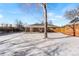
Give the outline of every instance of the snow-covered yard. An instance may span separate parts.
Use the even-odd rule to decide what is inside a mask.
[[[21,32],[23,33],[18,33],[2,36],[0,36],[0,56],[26,56],[24,55],[29,56],[52,56],[59,55],[57,56],[61,55],[59,56],[65,55],[63,56],[70,55],[74,55],[72,56],[79,55],[79,37],[75,37],[69,36],[59,33],[48,33],[48,39],[44,39],[43,35],[44,37],[43,33],[27,33]]]

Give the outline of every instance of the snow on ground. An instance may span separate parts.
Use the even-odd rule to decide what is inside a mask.
[[[23,33],[18,33],[2,36],[0,36],[0,55],[3,56],[57,56],[55,55],[59,56],[74,55],[72,56],[79,55],[79,37],[74,37],[66,35],[59,33],[48,33],[48,39],[44,39],[44,37],[43,33],[27,33],[21,32]]]

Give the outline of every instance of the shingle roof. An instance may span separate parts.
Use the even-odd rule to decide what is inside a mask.
[[[44,24],[33,24],[28,26],[26,27],[44,27]],[[59,26],[48,24],[48,27],[57,27]]]

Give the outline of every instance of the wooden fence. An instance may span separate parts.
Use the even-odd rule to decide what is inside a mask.
[[[59,32],[69,35],[73,35],[73,28],[70,27],[73,25],[69,25],[62,27],[58,28],[54,31]],[[76,36],[79,36],[79,24],[76,24],[75,27],[75,32]]]

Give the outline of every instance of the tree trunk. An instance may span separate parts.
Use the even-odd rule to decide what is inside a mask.
[[[42,3],[43,7],[43,10],[44,14],[43,12],[44,16],[44,38],[47,38],[47,14],[46,3]]]
[[[75,30],[75,24],[73,24],[73,36],[75,36],[76,35]]]

